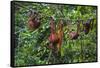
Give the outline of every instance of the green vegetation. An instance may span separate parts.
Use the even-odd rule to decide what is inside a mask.
[[[18,43],[15,48],[15,66],[33,65],[39,65],[50,64],[67,63],[87,62],[93,62],[97,61],[97,54],[96,50],[97,42],[97,33],[96,35],[97,30],[96,15],[96,11],[97,11],[95,6],[82,6],[68,5],[50,4],[40,3],[36,3],[18,2],[14,2],[16,3],[14,7],[15,7],[15,28],[16,40]],[[80,32],[78,39],[74,40],[69,39],[68,35],[67,26],[68,25],[66,25],[63,27],[64,31],[64,35],[62,44],[61,48],[61,52],[59,56],[55,56],[50,48],[48,48],[49,42],[48,38],[50,34],[50,16],[53,16],[55,20],[55,23],[58,24],[60,18],[63,18],[64,20],[64,24],[66,24],[66,22],[67,19],[73,20],[71,27],[68,28],[71,29],[74,31],[76,31],[76,23],[74,20],[78,19],[82,19],[85,21],[87,21],[87,19],[92,18],[94,19],[93,25],[93,29],[87,34],[84,33],[84,31]],[[33,31],[30,31],[27,25],[28,25],[28,13],[30,9],[38,11],[41,16],[41,23],[40,27]]]

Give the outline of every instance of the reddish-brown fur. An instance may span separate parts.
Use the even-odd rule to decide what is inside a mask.
[[[28,26],[30,30],[34,30],[37,29],[40,25],[40,21],[38,17],[39,16],[35,14],[35,15],[30,16],[28,22]]]
[[[63,21],[61,19],[58,25],[58,29],[57,33],[58,41],[57,46],[59,52],[60,49],[62,44],[63,36]]]
[[[55,28],[54,20],[51,16],[50,24],[50,28],[51,32],[49,37],[49,41],[52,43],[58,42],[57,41],[57,36]]]
[[[69,33],[70,39],[77,39],[79,35],[77,32],[71,32]]]
[[[80,27],[80,23],[77,23],[77,32],[69,32],[69,36],[71,40],[72,39],[73,41],[73,39],[77,39],[79,35],[79,32],[78,34]]]
[[[49,48],[53,49],[56,53],[60,51],[62,43],[63,35],[63,21],[61,19],[57,26],[58,27],[57,30],[55,29],[56,27],[54,23],[54,19],[52,18],[51,17],[50,24],[50,28],[51,32],[49,38],[50,43]]]

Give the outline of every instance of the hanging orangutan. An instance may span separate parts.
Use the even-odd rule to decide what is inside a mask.
[[[63,39],[63,21],[61,19],[59,23],[58,23],[57,36],[58,38],[57,49],[59,52],[61,49],[61,47]]]
[[[88,19],[85,24],[84,22],[83,25],[85,34],[88,34],[91,28],[92,29],[93,28],[93,24],[92,19]]]
[[[57,41],[57,34],[55,28],[56,30],[56,26],[55,26],[53,17],[51,17],[50,24],[50,32],[51,32],[49,37],[49,41],[52,43],[56,43]]]
[[[50,34],[48,38],[50,43],[49,46],[49,48],[53,50],[53,52],[57,53],[56,52],[57,48],[56,46],[57,40],[57,36],[55,23],[53,17],[51,17],[50,22]]]
[[[79,35],[80,23],[78,20],[77,27],[77,31],[76,32],[70,31],[69,34],[69,38],[73,40],[73,39],[77,39]]]
[[[35,12],[31,11],[30,16],[29,14],[28,25],[29,29],[32,31],[36,29],[40,26],[40,18],[38,12],[34,11]]]
[[[50,32],[49,41],[50,41],[49,48],[50,48],[54,51],[53,52],[57,54],[61,49],[62,42],[63,38],[63,22],[64,21],[60,20],[57,26],[57,30],[55,24],[54,25],[54,20],[51,16],[50,24],[50,28],[51,34]]]

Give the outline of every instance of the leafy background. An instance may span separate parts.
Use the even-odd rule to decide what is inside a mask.
[[[69,63],[86,62],[93,62],[97,61],[97,45],[96,47],[97,39],[97,33],[96,35],[97,30],[96,15],[97,9],[95,6],[91,6],[69,5],[51,4],[41,3],[37,3],[19,2],[15,2],[15,6],[14,4],[15,10],[15,31],[16,39],[17,43],[15,47],[15,57],[14,55],[15,61],[15,66],[19,66],[34,65],[54,64],[65,63]],[[64,25],[65,23],[64,30],[64,35],[61,53],[61,56],[57,56],[57,57],[52,54],[50,49],[48,47],[49,44],[48,37],[50,33],[50,26],[49,24],[50,20],[49,16],[54,16],[56,24],[59,22],[59,18],[64,18],[65,20]],[[75,31],[76,31],[76,23],[74,20],[78,19],[82,19],[85,21],[90,18],[94,18],[93,27],[93,28],[86,36],[83,31],[82,33],[81,31],[79,38],[76,40],[70,40],[68,37],[67,30],[66,19],[70,19],[74,21],[70,24],[73,24],[68,28]],[[29,10],[35,10],[39,12],[42,18],[41,21],[41,26],[37,29],[34,31],[30,31],[27,26],[28,22],[28,14]]]

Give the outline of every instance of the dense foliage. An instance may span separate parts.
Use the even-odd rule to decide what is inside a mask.
[[[70,63],[85,62],[93,62],[97,60],[97,55],[96,51],[97,47],[96,48],[97,42],[97,36],[96,31],[97,33],[96,12],[96,7],[94,6],[85,6],[67,5],[52,4],[38,3],[33,3],[19,2],[15,2],[15,29],[16,39],[17,43],[15,47],[15,66],[33,65],[50,64],[66,63]],[[50,17],[53,16],[57,28],[57,24],[59,23],[59,19],[63,18],[63,25],[64,23],[63,29],[64,33],[61,48],[60,55],[57,55],[53,54],[52,49],[49,48],[49,42],[48,38],[50,34]],[[76,31],[77,29],[77,24],[75,20],[80,19],[84,20],[85,23],[86,21],[91,18],[93,18],[94,19],[93,24],[93,29],[88,32],[90,33],[86,34],[85,35],[84,31],[81,31],[79,35],[78,39],[74,40],[71,40],[68,36],[68,30],[66,29],[70,29],[70,31]],[[41,19],[41,23],[40,27],[33,31],[30,31],[28,27],[28,23],[29,15],[30,10],[34,10],[39,12]],[[68,27],[67,23],[67,18],[73,21],[69,23],[72,24]],[[81,23],[81,28],[83,28],[82,24]]]

